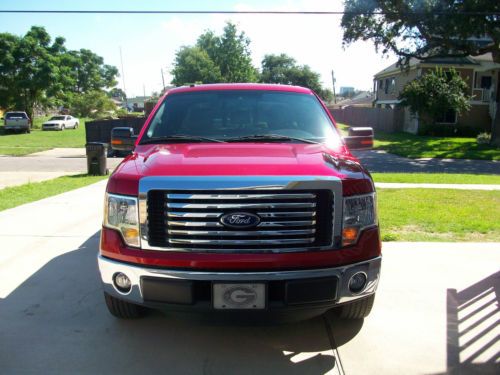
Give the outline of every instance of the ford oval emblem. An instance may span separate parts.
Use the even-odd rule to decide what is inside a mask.
[[[248,213],[230,213],[223,215],[220,219],[220,221],[224,226],[232,228],[252,228],[257,226],[260,222],[260,217],[254,214]]]

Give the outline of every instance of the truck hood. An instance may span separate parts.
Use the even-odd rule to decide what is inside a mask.
[[[152,176],[226,176],[235,175],[240,176],[265,175],[284,176],[297,175],[320,176],[334,176],[355,185],[363,185],[362,192],[373,191],[373,185],[368,173],[350,153],[342,146],[337,149],[332,149],[322,144],[245,143],[193,143],[183,144],[138,145],[134,153],[125,159],[117,168],[112,175],[108,184],[108,191],[112,193],[137,195],[138,181],[141,177]]]

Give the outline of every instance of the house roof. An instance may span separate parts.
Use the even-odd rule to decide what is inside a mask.
[[[483,66],[487,67],[486,70],[493,68],[497,65],[493,61],[491,53],[473,57],[472,56],[460,57],[437,57],[428,59],[424,61],[415,58],[411,58],[409,64],[410,68],[415,67],[421,65],[456,65],[461,66],[465,65],[481,67]],[[384,76],[387,74],[394,72],[398,72],[400,68],[399,64],[396,62],[391,65],[375,74],[374,77]]]

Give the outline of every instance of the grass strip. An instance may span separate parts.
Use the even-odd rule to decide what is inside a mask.
[[[396,183],[423,183],[446,184],[500,184],[500,175],[486,175],[464,174],[429,173],[371,173],[372,176],[375,182]]]
[[[29,154],[54,148],[76,148],[85,146],[85,121],[90,119],[80,119],[80,123],[78,129],[68,129],[61,131],[43,131],[38,128],[32,129],[31,134],[23,134],[13,133],[5,134],[3,126],[0,127],[0,155],[20,156]],[[35,119],[35,127],[39,127],[49,117],[44,117]]]
[[[378,204],[382,241],[438,241],[483,242],[500,241],[500,191],[474,191],[442,189],[378,189]]]
[[[5,188],[0,190],[0,211],[18,206],[27,203],[35,201],[62,193],[68,191],[83,187],[107,178],[109,176],[91,176],[84,174],[78,175],[64,176],[45,181],[33,183],[28,183],[23,185]]]

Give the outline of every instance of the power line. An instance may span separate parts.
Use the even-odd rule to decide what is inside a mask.
[[[52,14],[197,14],[201,15],[222,14],[264,15],[455,15],[478,16],[500,16],[500,12],[480,12],[476,11],[450,12],[390,12],[378,11],[370,12],[354,11],[350,12],[340,11],[242,11],[220,10],[209,10],[205,11],[199,10],[22,10],[18,9],[12,10],[4,10],[0,9],[0,13],[24,13],[39,14],[43,13]]]

